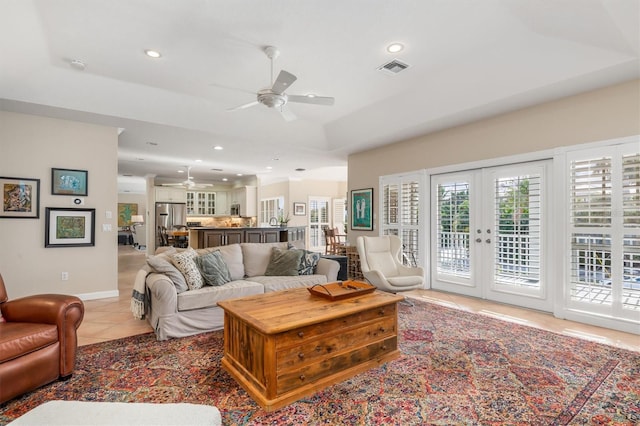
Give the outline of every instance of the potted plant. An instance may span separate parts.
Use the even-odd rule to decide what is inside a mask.
[[[290,217],[288,213],[286,215],[283,213],[281,213],[278,218],[278,221],[280,225],[280,227],[287,227],[289,220],[290,222]]]

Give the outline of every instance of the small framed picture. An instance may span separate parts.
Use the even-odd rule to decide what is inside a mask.
[[[63,195],[84,196],[88,196],[88,172],[84,170],[62,169],[52,168],[52,195]]]
[[[297,216],[302,216],[306,215],[306,203],[298,202],[294,202],[294,215]]]
[[[46,207],[45,212],[45,247],[72,247],[95,246],[95,209],[55,208]]]
[[[373,230],[373,218],[372,214],[373,196],[373,188],[369,188],[365,189],[353,190],[351,192],[351,230],[362,230],[369,231]]]
[[[40,190],[40,179],[8,177],[0,177],[0,189],[2,192],[2,205],[0,211],[0,218],[26,218],[35,219],[39,218]]]

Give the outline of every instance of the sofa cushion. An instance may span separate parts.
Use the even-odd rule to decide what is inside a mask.
[[[147,259],[147,263],[153,272],[164,274],[171,280],[176,288],[177,293],[189,290],[185,279],[183,275],[170,261],[170,257],[165,253],[154,256],[149,256]],[[175,254],[175,249],[174,252],[169,254]]]
[[[229,245],[196,250],[198,254],[203,254],[215,251],[220,251],[222,257],[228,268],[232,280],[241,280],[245,275],[245,270],[243,260],[243,255],[240,244],[231,244]]]
[[[219,286],[231,281],[230,274],[227,266],[223,259],[219,250],[218,250],[195,257],[195,261],[204,280],[205,284],[212,286]]]
[[[316,267],[321,256],[319,252],[314,252],[302,249],[291,249],[294,250],[298,250],[302,252],[301,259],[298,268],[298,275],[311,275],[315,273]]]
[[[264,275],[269,276],[297,276],[301,258],[304,253],[300,250],[290,250],[273,247],[272,250],[271,258]]]
[[[200,272],[194,260],[197,255],[196,251],[191,248],[172,255],[171,260],[176,267],[184,276],[187,284],[190,290],[199,289],[204,285],[204,281]]]
[[[177,298],[178,311],[184,311],[212,307],[216,306],[218,301],[247,296],[264,293],[264,287],[259,283],[241,280],[232,281],[220,286],[206,286],[196,290],[193,290],[179,294]]]
[[[325,275],[298,275],[296,276],[259,276],[248,278],[247,279],[263,285],[265,293],[300,287],[308,287],[317,284],[324,284],[328,281]]]
[[[286,241],[281,243],[242,243],[241,246],[245,272],[245,276],[249,277],[265,275],[266,270],[271,258],[271,252],[273,247],[277,247],[283,249],[287,249],[287,245]]]

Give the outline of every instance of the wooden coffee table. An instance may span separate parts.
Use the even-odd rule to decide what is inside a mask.
[[[273,411],[330,385],[340,382],[361,372],[378,366],[401,355],[397,346],[397,304],[403,297],[379,291],[338,301],[332,301],[310,294],[305,287],[224,301],[217,304],[225,310],[224,329],[224,355],[221,366],[267,411]]]

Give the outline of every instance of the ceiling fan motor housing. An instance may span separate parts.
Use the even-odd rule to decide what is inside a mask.
[[[258,102],[265,105],[270,108],[277,108],[285,105],[288,99],[286,94],[279,94],[273,93],[272,89],[263,89],[258,92],[257,97]]]

